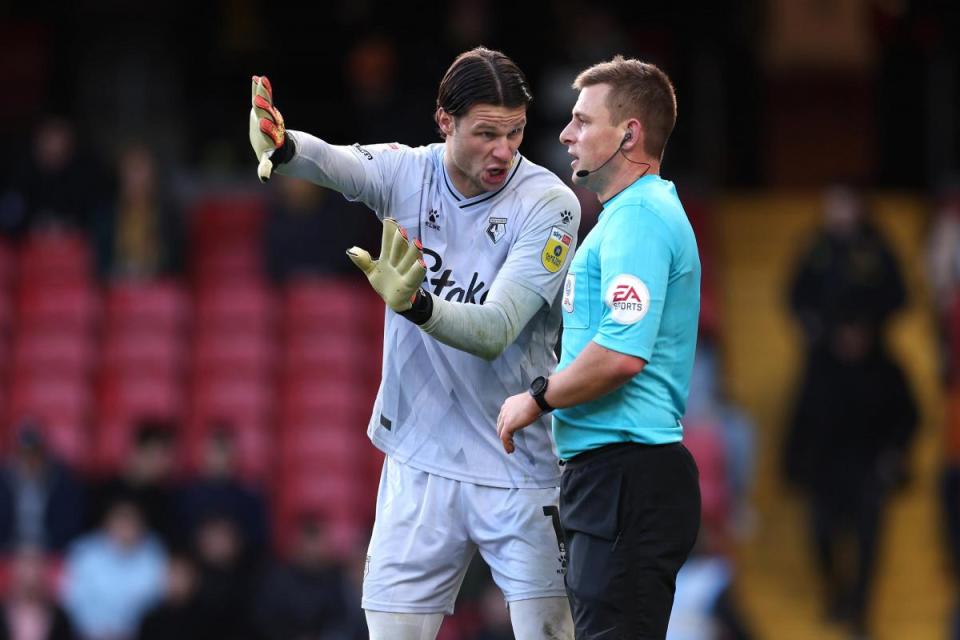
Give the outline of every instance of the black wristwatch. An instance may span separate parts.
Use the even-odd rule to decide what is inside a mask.
[[[542,413],[547,413],[551,412],[555,409],[546,401],[545,396],[548,386],[549,379],[544,376],[539,376],[532,381],[529,390],[530,394],[540,409]]]

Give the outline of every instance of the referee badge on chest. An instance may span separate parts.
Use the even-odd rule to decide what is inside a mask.
[[[572,313],[574,309],[574,299],[576,275],[572,273],[568,273],[565,280],[562,299],[562,310],[568,313]]]
[[[485,232],[494,244],[499,242],[505,234],[505,230],[507,219],[499,217],[490,217],[488,220],[488,226]]]

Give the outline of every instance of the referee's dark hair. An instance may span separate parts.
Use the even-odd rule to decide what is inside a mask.
[[[436,118],[441,108],[455,118],[466,114],[474,104],[483,104],[513,108],[527,106],[533,98],[527,79],[515,62],[501,52],[481,47],[477,47],[459,55],[453,62],[441,81],[438,92]]]

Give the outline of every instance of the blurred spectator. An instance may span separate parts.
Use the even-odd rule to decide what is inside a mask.
[[[162,595],[166,561],[163,546],[146,530],[144,519],[136,502],[127,498],[120,498],[109,506],[101,529],[82,538],[73,545],[66,556],[63,581],[63,603],[81,637],[87,640],[121,640],[133,637],[144,615]]]
[[[277,176],[272,210],[266,218],[264,236],[267,271],[274,282],[280,284],[297,275],[334,274],[351,273],[356,270],[345,255],[345,250],[351,243],[359,245],[379,234],[379,224],[364,206],[347,201],[339,194],[321,188],[306,181]],[[332,230],[331,221],[335,221],[336,231]]]
[[[268,512],[263,494],[240,481],[237,471],[237,456],[235,436],[227,424],[210,430],[204,443],[202,463],[199,476],[184,486],[178,499],[178,512],[180,526],[184,527],[187,540],[193,539],[199,526],[209,514],[220,514],[228,517],[238,525],[246,542],[248,551],[257,556],[267,551],[269,546],[269,531]]]
[[[271,640],[353,640],[361,627],[362,610],[359,605],[359,598],[352,594],[342,561],[338,557],[326,526],[317,518],[307,517],[300,521],[292,554],[289,562],[275,564],[267,573],[260,587],[257,602],[257,615],[258,625],[264,637]]]
[[[84,490],[82,484],[66,466],[56,459],[45,443],[39,425],[26,421],[18,429],[11,458],[0,470],[0,549],[9,550],[24,545],[34,546],[51,551],[62,551],[82,530],[84,523]]]
[[[726,556],[703,552],[697,547],[677,575],[676,592],[666,640],[748,640],[753,637],[746,627],[733,598],[733,571],[730,559]]]
[[[831,329],[847,315],[855,313],[859,322],[873,331],[882,331],[889,317],[905,304],[905,289],[896,259],[886,241],[868,218],[864,196],[857,189],[846,185],[835,185],[826,190],[824,197],[823,222],[805,255],[801,258],[790,289],[791,307],[804,332],[808,347],[812,347],[831,333]]]
[[[121,153],[117,166],[118,185],[114,201],[97,216],[94,227],[97,244],[97,266],[100,278],[121,277],[149,278],[180,273],[182,266],[185,238],[181,214],[167,196],[168,190],[162,182],[154,155],[145,145],[131,145]]]
[[[408,144],[421,144],[423,140],[438,137],[435,125],[429,115],[435,106],[433,96],[420,101],[413,99],[409,92],[411,86],[401,82],[405,70],[401,67],[396,45],[391,37],[374,34],[360,39],[355,42],[345,58],[344,73],[349,104],[346,122],[341,122],[339,130],[346,136],[345,140],[353,140],[361,143],[370,141],[397,142]]]
[[[946,545],[954,580],[960,583],[960,188],[953,187],[941,199],[929,236],[928,253],[928,271],[939,329],[942,378],[946,397],[944,456],[940,490],[941,505]],[[950,638],[960,638],[960,606],[956,605]]]
[[[10,584],[0,612],[0,640],[72,640],[75,635],[65,612],[57,603],[51,589],[46,559],[42,550],[36,547],[21,547],[13,557],[10,569]]]
[[[175,459],[175,434],[171,425],[161,421],[144,420],[137,426],[132,447],[125,461],[125,465],[120,474],[105,480],[97,489],[96,507],[93,514],[95,523],[101,519],[106,507],[119,496],[127,497],[135,502],[144,516],[149,529],[158,534],[168,544],[173,540],[175,524],[174,493],[172,482]]]
[[[723,482],[731,526],[742,528],[749,525],[751,519],[748,494],[752,483],[755,464],[755,426],[749,417],[726,397],[719,367],[717,348],[708,337],[702,336],[698,343],[691,380],[689,397],[685,414],[683,418],[685,443],[688,439],[701,439],[714,442],[708,446],[717,446],[722,457],[725,477]]]
[[[864,220],[862,201],[851,191],[834,189],[827,193],[825,229],[819,234],[812,250],[802,261],[791,294],[794,309],[807,334],[809,351],[786,442],[785,469],[788,480],[804,491],[810,502],[810,525],[828,618],[853,624],[854,632],[866,636],[869,601],[883,516],[890,493],[906,481],[908,448],[918,419],[916,405],[903,371],[886,350],[883,331],[892,312],[904,303],[904,289],[894,257],[880,235]],[[855,541],[854,575],[844,570],[850,563],[843,552],[848,537]]]
[[[34,134],[33,145],[26,155],[18,173],[11,179],[11,189],[0,198],[0,234],[19,235],[31,229],[49,226],[66,226],[85,230],[92,213],[103,198],[102,179],[90,158],[81,157],[78,148],[76,131],[73,122],[58,116],[50,116],[40,122]]]
[[[748,498],[754,467],[754,427],[746,415],[723,397],[723,387],[716,349],[708,337],[698,342],[684,424],[684,443],[698,464],[702,509],[701,528],[695,548],[678,574],[673,608],[666,640],[746,640],[752,637],[734,594],[736,571],[734,563],[736,538],[747,530],[750,520]]]
[[[927,254],[928,272],[940,331],[943,357],[942,368],[945,380],[951,385],[960,382],[960,307],[960,186],[948,191],[942,198],[930,231]]]
[[[786,448],[786,470],[789,480],[806,492],[810,502],[810,523],[829,616],[836,620],[851,620],[859,631],[864,631],[884,509],[892,490],[899,488],[906,480],[908,447],[917,421],[917,409],[903,372],[887,353],[874,330],[852,320],[833,329],[829,343],[813,355],[798,396]],[[856,541],[856,572],[851,581],[845,575],[846,560],[841,550],[848,535]]]
[[[674,601],[666,640],[746,640],[752,637],[734,594],[735,571],[734,560],[734,536],[737,532],[738,514],[733,508],[737,474],[729,472],[737,453],[729,454],[736,447],[730,447],[718,417],[706,419],[701,413],[697,418],[684,417],[684,441],[697,463],[702,502],[701,530],[695,547],[678,574]]]
[[[165,595],[163,600],[146,614],[137,637],[138,640],[206,640],[212,636],[206,634],[216,630],[207,628],[197,601],[197,571],[191,559],[187,555],[175,554],[169,560],[167,570]]]
[[[260,637],[254,626],[253,604],[255,568],[251,565],[241,530],[233,520],[220,514],[209,514],[197,529],[193,541],[193,549],[199,572],[197,603],[202,618],[215,632],[214,636],[236,640],[254,640]]]

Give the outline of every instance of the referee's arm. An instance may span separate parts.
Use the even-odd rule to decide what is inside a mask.
[[[642,371],[646,363],[642,358],[625,354],[605,348],[592,340],[566,368],[550,377],[544,399],[552,408],[564,408],[594,400],[620,387]],[[541,413],[539,405],[529,393],[522,393],[507,398],[501,408],[497,422],[497,434],[508,454],[514,451],[513,434],[532,423]]]
[[[642,358],[611,350],[591,341],[575,359],[566,368],[550,377],[548,387],[544,398],[553,408],[565,408],[594,400],[620,387],[642,371],[646,363]]]

